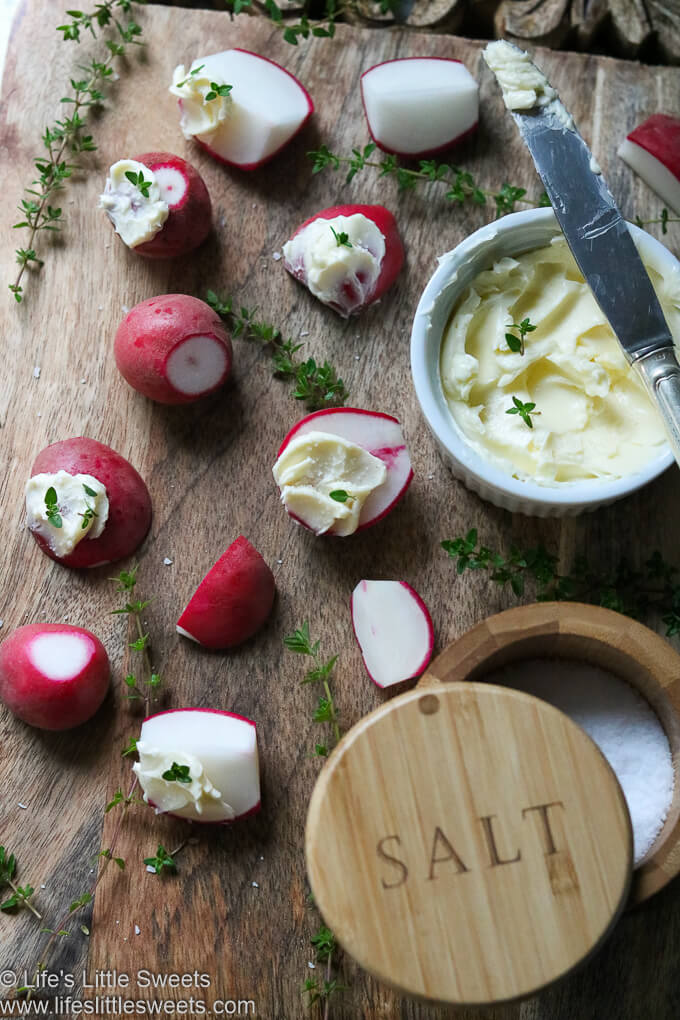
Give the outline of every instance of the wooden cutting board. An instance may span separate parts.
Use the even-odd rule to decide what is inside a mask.
[[[149,484],[154,504],[153,530],[140,554],[140,593],[156,596],[147,617],[170,706],[196,704],[231,709],[257,720],[264,772],[262,814],[230,829],[196,832],[198,841],[181,853],[177,877],[153,878],[141,863],[161,842],[169,850],[182,840],[185,829],[140,807],[127,817],[119,845],[127,869],[110,869],[97,894],[88,938],[75,929],[52,959],[52,968],[93,978],[98,970],[208,973],[204,999],[254,999],[259,1017],[292,1020],[305,1014],[300,990],[314,955],[308,939],[321,922],[308,901],[303,852],[304,819],[319,763],[308,756],[319,730],[311,720],[316,694],[299,683],[305,663],[282,648],[282,638],[307,618],[326,655],[338,654],[337,702],[345,729],[384,699],[364,673],[349,621],[349,593],[361,577],[408,579],[432,608],[439,649],[477,621],[514,601],[479,574],[459,578],[438,543],[477,526],[485,544],[500,548],[543,541],[568,561],[577,552],[606,565],[625,553],[638,560],[658,546],[673,563],[680,563],[677,517],[680,477],[675,470],[623,503],[566,523],[530,521],[487,506],[453,480],[440,461],[418,411],[408,372],[411,313],[438,256],[491,216],[491,209],[457,210],[435,188],[399,195],[393,183],[365,173],[345,187],[342,173],[313,176],[305,152],[324,142],[341,154],[367,141],[358,88],[360,70],[385,58],[420,54],[459,57],[482,82],[481,132],[456,157],[488,187],[498,187],[506,177],[538,194],[538,181],[480,57],[481,44],[454,38],[341,28],[335,40],[314,40],[290,48],[268,23],[251,18],[155,7],[140,12],[147,49],[133,54],[94,130],[99,145],[94,172],[73,181],[62,198],[68,226],[39,276],[28,280],[24,305],[1,299],[3,368],[0,390],[1,634],[31,620],[65,620],[90,627],[104,639],[114,664],[113,694],[90,725],[71,734],[40,734],[0,712],[0,840],[17,854],[20,880],[35,884],[47,924],[91,883],[91,856],[110,843],[116,812],[103,819],[103,805],[129,774],[120,750],[140,724],[123,696],[125,622],[109,612],[117,604],[107,568],[77,575],[45,559],[23,527],[22,489],[35,454],[50,441],[84,433],[109,443],[132,461]],[[396,414],[404,424],[417,477],[401,506],[378,527],[346,541],[322,541],[295,528],[280,508],[270,471],[281,436],[303,412],[262,352],[236,339],[234,377],[223,392],[191,408],[157,407],[134,393],[119,377],[112,358],[112,339],[125,308],[157,293],[183,291],[201,296],[207,287],[230,294],[305,343],[309,355],[330,359],[348,384],[351,403]],[[310,88],[318,112],[300,137],[271,166],[250,174],[228,171],[184,141],[167,87],[174,64],[236,44],[280,60]],[[391,294],[357,320],[345,324],[292,281],[273,257],[294,227],[316,210],[341,201],[382,202],[395,211],[408,249],[408,266]],[[680,942],[680,888],[676,885],[622,922],[596,961],[538,999],[489,1012],[488,1019],[676,1016],[676,963]],[[107,166],[117,158],[149,149],[173,149],[199,166],[213,197],[218,230],[196,256],[170,264],[145,262],[120,247],[96,204]],[[61,2],[24,0],[14,29],[3,88],[2,161],[3,291],[12,278],[12,248],[24,241],[9,230],[45,124],[61,113],[58,101],[77,61],[95,54],[90,42],[62,44],[53,28],[64,19]],[[625,131],[656,110],[680,114],[676,71],[540,50],[537,56],[591,144],[626,214],[655,215],[661,204],[617,159],[614,151]],[[173,624],[201,576],[240,532],[252,541],[276,571],[278,598],[270,623],[256,639],[228,655],[205,653],[178,637]],[[341,978],[350,988],[332,1006],[336,1018],[443,1018],[444,1012],[399,998],[344,959]],[[44,938],[27,911],[16,919],[0,914],[0,969],[32,967]],[[159,992],[134,988],[132,998],[159,998]],[[163,993],[188,999],[188,989]]]

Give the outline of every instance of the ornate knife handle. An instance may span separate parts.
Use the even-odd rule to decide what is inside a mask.
[[[680,465],[680,367],[673,347],[667,347],[642,356],[633,362],[641,374],[648,389],[657,403],[663,419],[669,443],[676,460]]]

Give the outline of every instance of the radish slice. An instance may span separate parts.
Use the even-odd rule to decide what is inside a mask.
[[[476,128],[478,120],[478,84],[463,64],[454,59],[417,57],[392,60],[377,65],[364,72],[361,78],[362,97],[370,134],[378,146],[385,151],[409,158],[421,158],[448,149]]]
[[[338,436],[363,448],[383,462],[387,470],[385,480],[365,499],[359,516],[357,532],[382,519],[394,506],[407,490],[413,476],[410,459],[401,427],[397,419],[384,413],[352,408],[323,409],[309,415],[296,424],[285,438],[278,452],[278,459],[293,439],[314,432]],[[311,527],[306,521],[296,518],[298,522],[306,527]],[[326,533],[335,534],[332,528]]]
[[[189,73],[181,66],[177,68],[170,91],[179,98],[182,111],[181,126],[186,138],[193,137],[218,160],[245,170],[254,169],[272,158],[297,134],[314,110],[312,99],[299,81],[282,67],[269,59],[242,49],[236,48],[195,60]],[[216,95],[212,83],[232,86],[226,96]]]
[[[137,745],[140,761],[133,766],[147,801],[159,812],[198,822],[227,823],[257,812],[260,807],[260,781],[255,723],[244,717],[228,712],[202,708],[186,708],[157,713],[144,721]],[[172,771],[175,765],[175,775],[188,768],[183,781],[164,778],[163,774]]]
[[[352,593],[351,608],[354,631],[368,674],[378,687],[385,688],[421,676],[431,659],[434,645],[434,632],[431,617],[422,599],[407,583],[399,581],[377,581],[361,580]]]
[[[618,148],[618,154],[673,211],[680,214],[680,118],[661,114],[654,114],[630,133]]]
[[[166,362],[165,369],[168,381],[178,392],[185,396],[198,396],[211,391],[220,386],[227,374],[230,362],[227,349],[224,343],[209,335],[200,335],[188,338],[174,347]]]
[[[17,717],[38,728],[49,730],[64,730],[80,725],[89,719],[99,708],[107,693],[110,677],[109,659],[102,643],[90,631],[66,624],[41,623],[23,626],[14,631],[0,646],[0,698]]]

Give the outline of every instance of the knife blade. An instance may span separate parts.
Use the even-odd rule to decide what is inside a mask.
[[[530,152],[570,249],[601,310],[609,322],[628,361],[637,368],[660,409],[675,458],[680,464],[680,373],[673,338],[648,274],[628,228],[588,147],[543,74],[518,47],[502,42],[522,55],[523,67],[530,66],[534,82],[545,81],[548,102],[524,109],[512,109],[511,113]]]

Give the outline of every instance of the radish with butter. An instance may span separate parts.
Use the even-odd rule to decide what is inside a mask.
[[[252,170],[273,158],[301,129],[314,110],[312,99],[299,81],[281,66],[263,56],[239,48],[235,48],[195,60],[187,71],[182,64],[175,69],[170,92],[178,98],[181,111],[180,125],[186,139],[193,138],[219,161],[244,170]]]
[[[264,623],[271,611],[275,594],[274,575],[260,554],[245,537],[239,536],[227,549],[204,578],[178,620],[177,632],[210,649],[226,649],[240,644],[252,636]]]
[[[619,147],[618,154],[648,185],[666,203],[677,213],[680,213],[680,118],[663,114],[654,114],[632,131]]]
[[[346,536],[370,526],[384,517],[405,493],[413,477],[410,459],[399,422],[390,415],[353,408],[337,408],[318,411],[306,417],[289,432],[281,446],[273,471],[285,509],[294,520],[318,535]]]
[[[260,785],[256,730],[255,722],[230,712],[201,708],[185,708],[158,713],[144,720],[136,748],[140,759],[133,767],[147,802],[159,813],[167,813],[189,821],[225,824],[255,813],[260,810]]]
[[[66,624],[39,623],[23,626],[14,631],[0,646],[0,698],[16,716],[32,726],[48,730],[62,730],[81,725],[98,710],[108,690],[110,678],[110,664],[105,648],[97,637],[86,629]]]
[[[212,224],[211,200],[206,185],[196,169],[178,156],[165,152],[149,152],[130,159],[119,160],[110,168],[104,192],[100,197],[99,205],[107,214],[121,240],[138,254],[154,258],[167,258],[186,254],[200,245],[210,232]]]
[[[114,345],[114,354],[118,368],[128,383],[141,394],[159,403],[180,404],[192,402],[214,391],[223,385],[229,377],[232,363],[232,347],[230,339],[218,314],[201,300],[185,294],[168,294],[146,300],[133,307],[117,329]]]
[[[393,215],[381,205],[342,205],[323,210],[304,222],[283,247],[284,265],[288,272],[305,285],[316,298],[344,317],[358,313],[379,299],[395,280],[404,263],[404,250]]]
[[[424,57],[412,57],[392,60],[374,66],[363,73],[361,79],[362,99],[371,137],[382,150],[411,159],[426,157],[449,149],[476,129],[479,109],[478,84],[463,64],[455,59]]]
[[[145,483],[129,462],[105,444],[86,437],[77,437],[52,444],[44,449],[35,460],[26,489],[27,524],[40,548],[50,557],[69,567],[93,567],[103,565],[131,555],[145,538],[151,524],[151,500]]]
[[[351,612],[354,631],[368,674],[378,687],[384,688],[418,677],[424,672],[432,656],[434,644],[434,630],[429,612],[423,601],[413,588],[405,582],[361,580],[354,590],[351,601]]]

